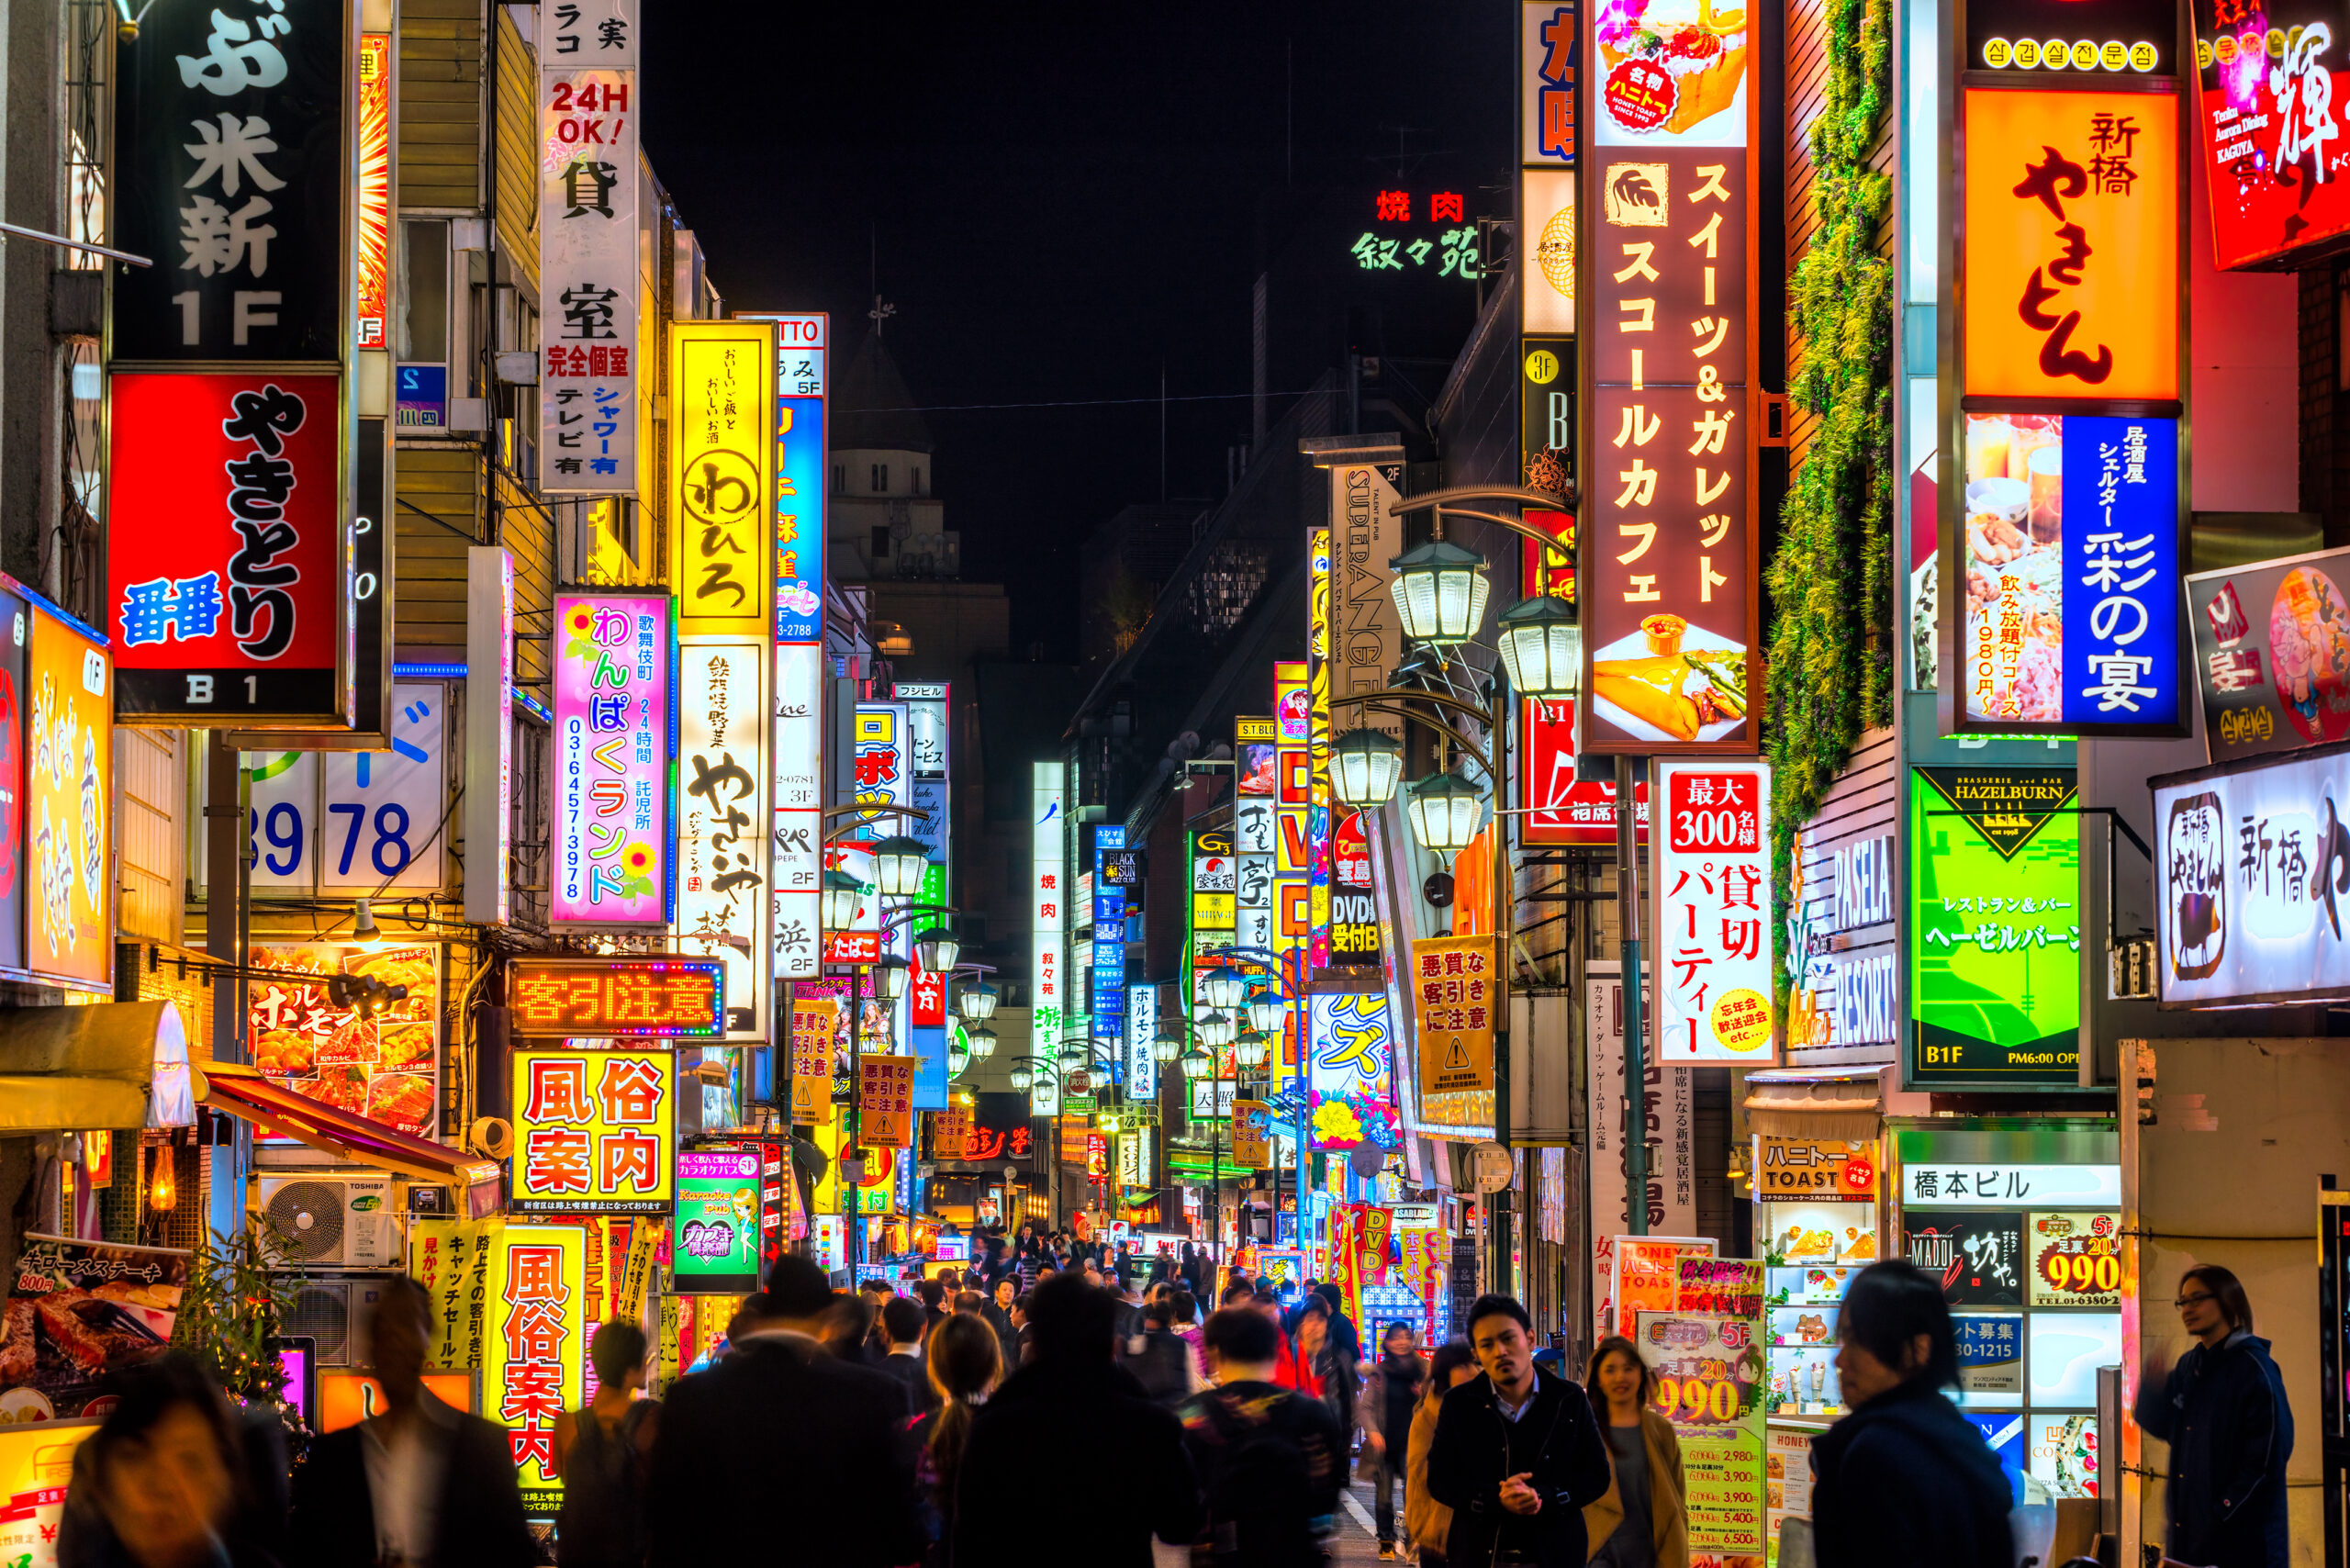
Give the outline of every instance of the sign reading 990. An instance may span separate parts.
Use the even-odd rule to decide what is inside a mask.
[[[2109,1213],[2031,1214],[2026,1226],[2027,1244],[2032,1259],[2030,1287],[2031,1305],[2111,1306],[2119,1305],[2123,1281],[2119,1215]]]
[[[249,752],[241,755],[250,785],[248,851],[254,891],[288,893],[441,888],[443,882],[442,820],[447,790],[445,755],[447,687],[439,681],[395,685],[388,752]]]

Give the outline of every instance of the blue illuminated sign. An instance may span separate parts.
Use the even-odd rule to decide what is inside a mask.
[[[2177,673],[2180,601],[2177,526],[2177,425],[2170,420],[2068,416],[2063,420],[2064,719],[2077,730],[2178,723],[2183,712]]]

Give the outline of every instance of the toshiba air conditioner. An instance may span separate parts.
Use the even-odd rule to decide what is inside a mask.
[[[371,1333],[375,1306],[387,1276],[346,1275],[331,1278],[306,1278],[298,1283],[292,1305],[284,1319],[284,1331],[287,1336],[310,1338],[316,1344],[319,1365],[331,1368],[373,1366]]]
[[[393,1185],[389,1177],[305,1173],[258,1177],[258,1209],[264,1221],[263,1238],[276,1267],[295,1272],[325,1270],[380,1270],[397,1267],[397,1238],[392,1209]]]

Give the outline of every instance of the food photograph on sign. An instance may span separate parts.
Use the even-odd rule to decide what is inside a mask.
[[[354,1005],[336,1005],[327,985],[315,980],[253,978],[246,986],[251,1060],[270,1081],[304,1097],[384,1124],[409,1137],[436,1137],[441,1037],[440,946],[418,946],[381,949],[311,944],[288,946],[258,945],[249,949],[247,964],[267,975],[346,976],[382,983],[388,993],[404,987],[383,1012],[362,1016]]]
[[[2170,420],[2009,413],[1965,414],[1963,571],[1957,648],[1965,725],[1974,729],[2056,725],[2071,731],[2175,727],[2184,717],[2177,676],[2178,593],[2177,422]]]
[[[2188,611],[2210,757],[2214,763],[2301,749],[2350,737],[2350,602],[2341,585],[2350,579],[2350,551],[2333,550],[2191,575],[2187,579]]]
[[[1687,145],[1743,146],[1747,139],[1746,106],[1750,28],[1748,7],[1699,0],[1606,0],[1597,5],[1595,29],[1598,59],[1593,62],[1597,98],[1596,140],[1604,146],[1666,140]]]

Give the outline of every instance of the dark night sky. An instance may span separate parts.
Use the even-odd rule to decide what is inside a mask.
[[[934,487],[964,540],[964,577],[1011,584],[1015,652],[1042,639],[1047,658],[1074,659],[1076,548],[1086,533],[1123,504],[1158,498],[1159,365],[1171,396],[1247,392],[1259,199],[1284,186],[1285,46],[1293,45],[1296,181],[1372,187],[1393,175],[1399,125],[1412,151],[1498,177],[1508,162],[1514,5],[1443,0],[1088,7],[943,6],[869,0],[860,4],[646,7],[645,148],[732,308],[830,310],[836,368],[865,337],[876,246],[880,290],[897,308],[885,335],[919,403],[933,406],[1144,398],[1130,406],[928,413],[938,448]],[[1169,406],[1169,494],[1214,498],[1223,493],[1226,444],[1248,438],[1247,398]]]

